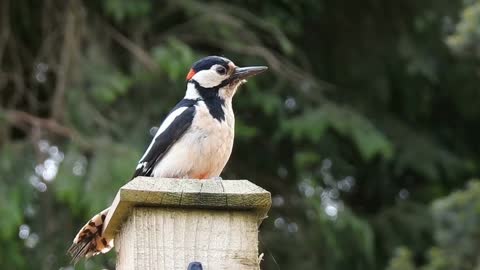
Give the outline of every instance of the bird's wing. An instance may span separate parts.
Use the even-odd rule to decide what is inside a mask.
[[[155,166],[163,157],[174,143],[181,138],[186,131],[191,126],[195,113],[195,108],[196,100],[184,99],[176,105],[169,114],[161,125],[149,146],[138,164],[132,179],[138,176],[151,176],[152,173]]]

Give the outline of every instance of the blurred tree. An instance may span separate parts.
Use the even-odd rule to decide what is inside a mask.
[[[387,268],[387,270],[415,270],[416,268],[414,263],[413,262],[412,254],[408,248],[399,247],[396,251]]]
[[[417,268],[415,266],[411,251],[404,247],[398,248],[396,253],[389,263],[389,270],[400,269],[438,270],[457,269],[480,269],[480,263],[478,253],[479,248],[478,237],[480,234],[478,214],[480,210],[480,182],[477,180],[470,183],[465,191],[458,191],[444,198],[434,201],[432,207],[432,211],[434,218],[434,239],[435,246],[429,249],[426,262],[423,266]]]
[[[273,208],[263,227],[261,248],[266,254],[263,269],[460,269],[477,264],[475,202],[477,190],[474,184],[467,191],[442,199],[454,190],[464,187],[467,179],[478,176],[480,171],[478,58],[457,56],[477,56],[478,1],[469,1],[463,6],[457,1],[440,0],[370,1],[219,1],[85,0],[2,1],[0,8],[0,269],[72,269],[64,254],[77,229],[92,215],[108,205],[118,189],[130,176],[138,159],[162,118],[184,94],[184,75],[193,61],[206,54],[226,55],[240,65],[265,64],[271,68],[269,74],[252,80],[238,94],[235,101],[237,119],[235,148],[223,178],[247,178],[270,190],[273,195]],[[114,268],[114,254],[79,263],[77,269]],[[455,252],[455,259],[445,261],[445,253]],[[460,233],[465,241],[454,241]]]
[[[480,34],[477,29],[480,24],[480,1],[465,1],[466,4],[465,7],[461,13],[461,19],[455,27],[453,32],[447,39],[447,43],[452,50],[457,53],[463,55],[469,55],[480,56]]]
[[[478,240],[480,233],[480,219],[479,215],[480,211],[480,182],[476,181],[472,181],[465,191],[457,191],[445,198],[440,199],[434,202],[432,209],[435,222],[435,227],[434,236],[437,247],[431,250],[430,255],[431,264],[435,266],[428,269],[480,269],[480,264],[478,250],[480,250],[480,244]],[[448,254],[448,260],[445,261],[446,254]]]

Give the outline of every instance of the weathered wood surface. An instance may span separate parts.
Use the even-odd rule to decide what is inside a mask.
[[[270,193],[246,180],[227,180],[219,181],[211,180],[165,179],[145,177],[137,177],[120,189],[107,216],[104,233],[108,235],[116,235],[115,242],[117,253],[117,269],[186,269],[190,261],[201,261],[205,270],[226,269],[259,269],[258,250],[258,226],[266,216],[271,204]]]

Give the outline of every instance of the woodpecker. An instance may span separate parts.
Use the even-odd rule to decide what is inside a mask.
[[[194,63],[186,77],[187,87],[185,96],[169,113],[160,126],[150,144],[139,161],[132,178],[139,176],[147,176],[167,178],[177,178],[206,179],[219,177],[229,158],[233,148],[235,119],[232,107],[232,99],[240,85],[244,84],[248,78],[261,73],[268,69],[264,66],[237,67],[233,62],[226,58],[217,56],[208,56]],[[113,246],[113,239],[107,239],[102,236],[103,224],[109,209],[109,207],[95,216],[81,228],[68,251],[74,262],[84,257],[88,258],[94,255],[108,252]]]

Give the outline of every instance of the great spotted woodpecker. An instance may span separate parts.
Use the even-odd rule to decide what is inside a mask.
[[[216,56],[208,56],[194,63],[186,77],[187,89],[184,98],[172,109],[158,129],[152,141],[138,163],[132,179],[137,176],[148,176],[168,178],[181,178],[204,179],[219,177],[230,156],[233,147],[235,121],[232,106],[232,99],[238,88],[250,77],[263,72],[268,68],[264,66],[238,67],[227,58]],[[102,236],[103,223],[108,212],[108,208],[95,216],[81,228],[68,251],[75,263],[82,258],[108,252],[113,246],[113,239],[107,239]]]

